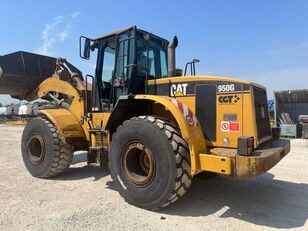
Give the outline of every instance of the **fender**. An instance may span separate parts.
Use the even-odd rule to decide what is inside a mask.
[[[39,113],[44,115],[58,128],[62,138],[62,141],[67,144],[69,143],[82,149],[86,143],[86,137],[84,133],[84,131],[79,121],[74,115],[73,113],[65,109],[47,109],[43,110],[39,110]]]
[[[84,100],[80,94],[79,94],[78,90],[73,87],[69,82],[61,80],[53,76],[52,76],[43,81],[32,95],[28,96],[28,100],[33,100],[35,99],[44,97],[49,92],[56,92],[60,93],[73,97],[73,100],[69,109],[70,115],[72,115],[76,118],[81,118],[84,114]],[[59,111],[59,115],[63,114]],[[41,110],[44,111],[49,111],[47,110]],[[55,112],[52,113],[55,114]]]
[[[194,175],[198,173],[198,167],[199,165],[198,160],[199,162],[198,154],[206,152],[207,150],[203,133],[197,119],[189,109],[187,106],[181,103],[174,98],[170,98],[165,96],[147,95],[137,95],[132,98],[126,96],[120,97],[106,125],[106,129],[110,129],[114,131],[117,126],[125,120],[130,118],[133,116],[144,115],[148,112],[143,110],[150,107],[152,109],[159,105],[164,107],[168,111],[169,111],[178,125],[180,129],[182,137],[187,143],[189,147],[191,162],[191,174]],[[191,114],[189,119],[185,118],[185,114],[189,114],[187,113]],[[185,108],[189,111],[181,110],[181,106]],[[159,113],[154,115],[162,116]],[[194,121],[191,121],[192,117]],[[121,116],[119,119],[119,115]]]
[[[69,82],[58,79],[57,77],[51,76],[43,81],[32,94],[28,95],[26,99],[29,101],[43,97],[49,92],[52,91],[61,93],[75,97],[77,97],[79,96],[78,92]]]
[[[48,92],[54,91],[73,97],[69,110],[63,109],[50,109],[40,110],[39,112],[44,115],[58,128],[62,138],[62,142],[71,144],[75,146],[75,150],[85,150],[87,143],[88,138],[84,131],[87,129],[87,125],[85,122],[82,126],[80,120],[84,114],[84,101],[78,91],[69,82],[61,80],[53,76],[43,81],[32,95],[28,96],[31,100],[44,97]]]

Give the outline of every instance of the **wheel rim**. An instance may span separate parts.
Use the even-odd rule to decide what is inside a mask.
[[[124,174],[127,179],[134,184],[139,187],[145,187],[149,185],[153,180],[155,176],[155,161],[154,156],[151,150],[144,144],[140,142],[133,142],[129,143],[122,154],[122,166]]]
[[[27,144],[27,151],[29,159],[33,164],[37,165],[41,163],[44,159],[45,155],[44,147],[44,143],[42,138],[39,134],[35,133],[33,134],[32,134]]]

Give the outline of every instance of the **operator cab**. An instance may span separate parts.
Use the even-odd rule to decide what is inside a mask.
[[[97,56],[95,74],[93,78],[92,101],[91,111],[107,111],[111,109],[121,95],[138,94],[143,94],[147,92],[147,80],[168,77],[168,56],[167,52],[169,42],[164,39],[145,31],[138,29],[133,26],[103,35],[93,40],[85,37],[80,37],[80,56],[85,59],[90,59],[90,52],[97,52]]]

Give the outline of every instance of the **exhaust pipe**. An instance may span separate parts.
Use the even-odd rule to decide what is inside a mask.
[[[169,77],[173,77],[176,76],[176,63],[175,50],[178,45],[178,39],[175,35],[172,41],[168,46],[168,75]]]
[[[0,94],[8,94],[15,98],[22,100],[27,100],[29,95],[31,95],[44,80],[52,76],[56,69],[56,58],[35,54],[27,52],[21,51],[9,54],[0,57]],[[72,71],[77,72],[81,76],[81,72],[75,67],[68,63],[68,65]]]

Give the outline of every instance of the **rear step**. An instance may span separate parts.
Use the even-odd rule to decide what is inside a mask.
[[[87,157],[87,162],[88,164],[93,163],[100,163],[101,168],[102,167],[106,165],[108,161],[107,153],[105,149],[104,148],[104,136],[106,135],[106,131],[104,127],[96,127],[98,128],[93,128],[89,130],[88,129],[89,135],[89,139],[90,137],[89,144],[90,144],[88,153]],[[95,142],[93,142],[93,137],[94,135]]]

